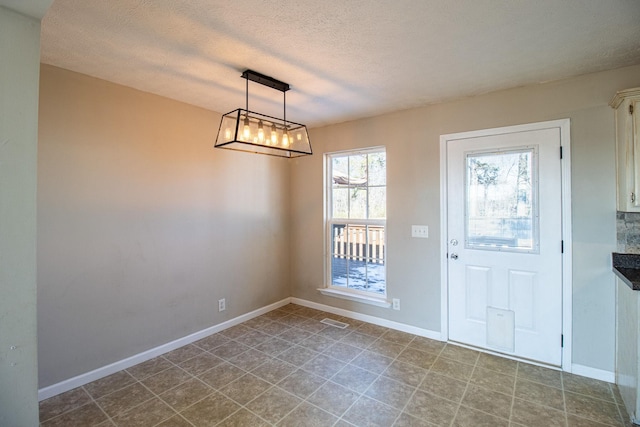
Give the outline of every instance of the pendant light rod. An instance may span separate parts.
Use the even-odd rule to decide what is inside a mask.
[[[271,88],[284,92],[288,91],[290,88],[289,84],[278,80],[260,73],[248,69],[242,73],[241,77],[247,79],[247,85],[249,80],[253,81]]]

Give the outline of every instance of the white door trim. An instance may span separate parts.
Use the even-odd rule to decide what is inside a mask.
[[[562,308],[562,331],[564,339],[564,345],[562,351],[562,369],[567,372],[572,372],[572,246],[571,223],[571,183],[570,118],[557,120],[504,127],[442,135],[440,137],[440,230],[441,240],[441,334],[443,340],[448,341],[448,289],[447,246],[448,239],[447,232],[448,228],[447,217],[447,141],[510,133],[556,128],[560,129],[560,143],[562,148],[563,158],[561,163],[562,219],[562,230],[564,245],[564,250],[562,260],[562,293],[563,297]]]

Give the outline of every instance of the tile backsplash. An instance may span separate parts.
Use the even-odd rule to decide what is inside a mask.
[[[629,253],[640,254],[640,213],[624,212],[618,211],[616,216],[617,220],[617,251],[621,253]]]

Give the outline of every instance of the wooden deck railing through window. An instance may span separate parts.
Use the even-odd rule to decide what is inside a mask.
[[[346,225],[344,226],[334,226],[333,231],[333,256],[338,258],[372,262],[373,263],[384,264],[385,244],[385,238],[384,227],[380,226],[370,226]]]

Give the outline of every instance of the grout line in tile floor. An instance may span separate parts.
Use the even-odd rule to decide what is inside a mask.
[[[471,382],[471,377],[472,377],[477,365],[478,360],[477,356],[475,361],[473,369],[465,386],[465,389],[460,400],[457,404],[457,406],[456,410],[452,419],[452,423],[454,421],[457,416],[460,410],[460,408],[465,397],[469,389]],[[440,355],[443,352],[441,351]],[[437,358],[436,361],[438,360]],[[513,398],[512,401],[513,403]],[[492,414],[487,414],[490,415]]]
[[[142,381],[136,378],[136,382],[150,392],[154,397],[158,399],[168,407],[172,409],[163,399],[150,388],[145,385]],[[135,406],[124,412],[127,413],[132,411],[153,400],[153,398],[151,398]],[[165,390],[164,391],[170,390],[181,385],[182,383],[176,385]],[[173,367],[177,367],[185,372],[179,365],[173,364]],[[110,416],[109,418],[114,425],[117,423],[113,420]],[[206,395],[200,400],[204,399],[208,396],[213,393],[210,393]],[[201,382],[203,382],[199,378],[193,377],[196,379]],[[156,424],[160,424],[166,420],[163,420]],[[160,374],[167,370],[157,373],[156,375]],[[187,420],[186,420],[189,424],[193,425]],[[147,379],[153,375],[146,377]],[[176,412],[177,416],[180,414]],[[170,363],[174,363],[171,360]],[[170,369],[172,368],[167,368]]]
[[[565,422],[568,426],[569,425],[569,421],[566,409],[566,407],[565,390],[564,379],[561,374],[561,382],[563,401],[563,405]]]
[[[289,305],[180,348],[183,349],[192,346],[199,351],[183,360],[166,355],[175,354],[176,350],[155,358],[169,363],[165,369],[145,375],[132,375],[129,368],[123,371],[133,380],[100,396],[94,396],[85,385],[80,388],[90,398],[83,406],[94,404],[106,418],[98,426],[116,426],[118,417],[122,415],[133,415],[145,405],[156,400],[171,413],[157,423],[144,425],[157,426],[168,425],[168,420],[178,417],[184,426],[201,427],[183,414],[217,393],[234,404],[235,410],[218,420],[217,424],[232,422],[242,410],[270,425],[283,425],[298,409],[310,407],[334,422],[327,425],[355,425],[359,402],[371,401],[376,403],[381,410],[389,409],[388,414],[396,414],[388,424],[400,425],[404,416],[407,420],[418,422],[417,414],[407,411],[419,392],[456,405],[447,425],[466,425],[463,417],[459,419],[463,407],[467,413],[496,417],[511,426],[521,426],[514,421],[515,402],[526,397],[517,397],[518,381],[531,381],[545,387],[549,386],[536,376],[521,374],[522,362],[515,362],[513,374],[504,374],[486,365],[480,368],[481,353],[446,343],[438,344],[438,351],[428,347],[418,348],[426,339],[330,314],[299,306]],[[486,370],[485,374],[505,376],[511,379],[510,405],[507,419],[487,410],[465,405],[465,399],[472,389],[504,394],[501,390],[495,390],[475,381],[474,376],[482,374],[481,369]],[[139,385],[150,394],[150,398],[111,416],[98,401],[105,397],[134,385]],[[311,400],[316,393],[328,384],[338,385],[353,394],[352,402],[341,412],[332,413],[315,404]],[[299,402],[289,408],[274,421],[267,419],[249,406],[270,391],[274,390]],[[173,390],[194,379],[208,389],[206,394],[197,398],[179,410],[160,394]],[[255,376],[266,383],[269,387],[242,403],[221,390],[248,375]],[[464,389],[455,402],[447,397],[433,394],[431,389],[423,388],[432,374],[455,382],[464,381]],[[310,392],[303,396],[283,388],[286,380],[291,379],[299,372],[320,379]],[[238,376],[221,385],[212,386],[203,380],[203,376],[223,364],[227,364],[239,370]],[[143,381],[176,368],[184,374],[181,380],[157,391]],[[385,401],[378,390],[384,388],[383,379],[393,385],[411,391],[404,402]],[[325,332],[326,328],[317,330],[312,321],[319,322],[323,316],[353,324],[343,333]],[[182,364],[206,354],[216,357],[216,364],[201,372],[187,370]],[[432,369],[442,359],[451,366],[471,368],[464,380],[457,380],[449,376],[447,371],[436,372]],[[595,399],[607,405],[614,404],[619,422],[611,425],[623,426],[624,414],[613,386],[605,384],[613,401],[601,400],[598,394],[582,396]],[[418,382],[410,384],[389,370],[394,364],[410,366],[421,377]],[[245,335],[257,332],[267,342],[273,341],[282,345],[265,353],[256,348],[261,344],[249,345]],[[256,372],[260,367],[264,367],[270,362],[277,362],[290,371],[268,380]],[[363,387],[343,384],[345,379],[338,376],[342,373],[347,380],[349,372],[360,372],[360,369],[370,375]],[[562,396],[563,425],[571,426],[566,400],[565,374],[559,373],[559,390]],[[321,356],[336,367],[342,365],[336,372],[318,374],[310,363]],[[255,366],[249,365],[245,366],[235,358],[250,351],[258,352],[262,360]],[[433,360],[422,367],[407,357],[400,358],[409,350]],[[305,360],[294,361],[281,359],[287,352],[298,353],[304,350],[310,354]],[[47,427],[80,408],[72,407],[44,421]],[[364,353],[385,358],[379,366],[363,361],[355,362]],[[215,350],[236,345],[240,352],[232,356],[217,356]],[[558,413],[559,409],[531,400],[524,400],[532,405],[536,405],[551,413]],[[472,366],[458,359],[467,352],[475,352],[475,357]],[[345,353],[336,359],[329,349],[336,351],[338,343]],[[210,347],[202,342],[215,335],[220,339]],[[392,358],[384,349],[386,345],[395,352]],[[587,414],[578,414],[581,420],[589,422]],[[272,333],[265,333],[266,326],[270,326]],[[312,348],[305,346],[314,343],[319,343]],[[606,426],[592,421],[592,425]],[[361,335],[361,341],[355,341]],[[421,420],[425,423],[432,420]]]
[[[407,407],[416,394],[419,389],[420,391],[420,387],[426,379],[429,371],[428,370],[425,376],[419,383],[415,388],[411,394],[411,395],[407,401],[403,406],[402,410],[400,412],[397,416],[395,421],[394,424],[398,422]],[[443,348],[439,350],[434,361],[435,362],[439,358],[442,351],[444,347]],[[393,360],[396,361],[399,355]]]
[[[516,368],[514,380],[514,387],[512,399],[510,407],[509,420],[511,420],[513,416],[513,412],[515,401],[515,397],[517,382],[519,366],[517,363]],[[565,416],[565,423],[567,422],[566,419],[566,413]],[[564,392],[563,395],[564,397]]]

